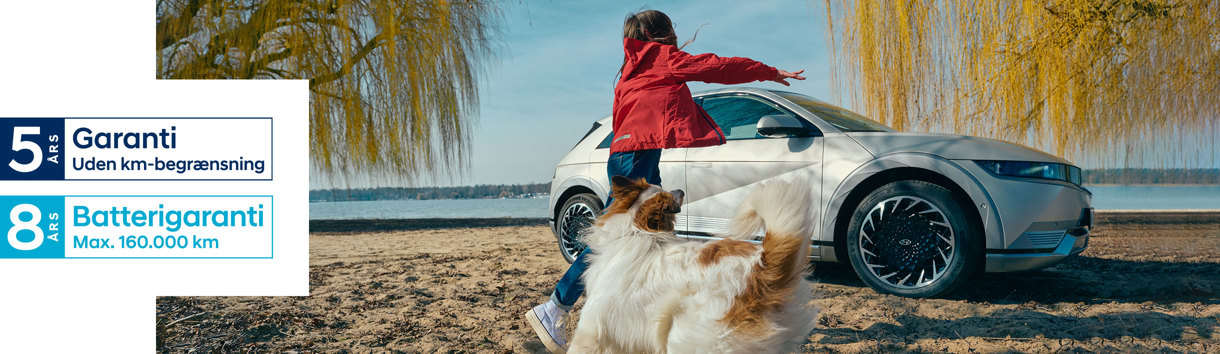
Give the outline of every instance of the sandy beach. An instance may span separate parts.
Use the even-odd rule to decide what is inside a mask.
[[[1051,352],[1058,351],[1089,352],[1219,352],[1220,344],[1220,223],[1214,215],[1206,217],[1134,219],[1101,215],[1089,250],[1047,270],[1013,274],[987,274],[947,299],[911,299],[878,294],[858,280],[849,266],[818,264],[811,275],[822,311],[804,349],[811,352]],[[161,297],[157,299],[158,350],[165,352],[352,352],[538,352],[545,350],[519,315],[545,298],[566,266],[546,225],[487,227],[310,234],[310,297]]]

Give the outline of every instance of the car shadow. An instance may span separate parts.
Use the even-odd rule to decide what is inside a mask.
[[[1097,338],[1105,339],[1154,338],[1167,341],[1173,341],[1198,337],[1211,339],[1216,321],[1214,317],[1178,316],[1155,312],[1125,312],[1086,316],[1055,315],[1033,310],[1015,309],[1004,309],[982,316],[975,316],[952,320],[940,319],[914,315],[898,315],[892,319],[898,323],[878,322],[864,329],[819,327],[815,332],[827,336],[819,340],[819,344],[841,344],[858,342],[862,338],[901,338],[909,342],[925,339],[958,339],[974,337],[1020,339],[1040,339],[1085,341]]]
[[[975,278],[945,299],[1004,304],[1033,302],[1044,304],[1067,303],[1161,303],[1194,302],[1220,305],[1220,263],[1197,262],[1131,261],[1082,256],[1072,257],[1057,265],[1040,271],[1011,273],[987,273]],[[810,278],[823,283],[855,287],[867,287],[847,264],[818,263]]]

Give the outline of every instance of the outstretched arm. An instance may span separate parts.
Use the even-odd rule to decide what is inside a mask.
[[[775,81],[787,85],[786,79],[794,79],[801,80],[806,79],[799,75],[803,70],[795,73],[779,70],[748,58],[736,57],[720,57],[710,53],[697,55],[693,55],[680,51],[673,51],[669,61],[670,74],[678,81],[699,81],[711,83],[730,84],[736,84],[757,81]]]

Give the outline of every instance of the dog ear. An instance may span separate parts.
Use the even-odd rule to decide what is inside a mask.
[[[612,186],[610,194],[614,199],[614,202],[607,206],[599,220],[603,220],[614,215],[625,213],[633,206],[641,192],[650,186],[643,177],[634,181],[625,177],[616,175],[611,178]]]
[[[643,178],[639,178],[634,180],[621,176],[616,175],[611,178],[612,183],[611,194],[615,199],[625,198],[632,194],[640,192],[648,188],[651,185]]]
[[[627,178],[620,175],[616,175],[611,178],[612,188],[616,187],[621,188],[628,187],[634,185],[634,182]]]

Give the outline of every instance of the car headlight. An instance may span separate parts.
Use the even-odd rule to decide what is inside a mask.
[[[1055,163],[1038,162],[1016,161],[974,161],[981,167],[994,175],[1001,176],[1036,178],[1058,180],[1069,182],[1079,186],[1082,181],[1081,172],[1080,168],[1070,165]]]

